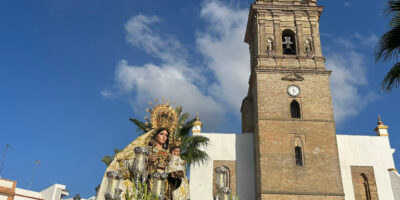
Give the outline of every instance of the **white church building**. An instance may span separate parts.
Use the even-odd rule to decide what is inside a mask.
[[[210,159],[204,164],[190,166],[190,192],[191,200],[229,199],[230,195],[237,196],[242,200],[361,200],[400,200],[400,176],[394,166],[393,155],[395,151],[390,145],[388,129],[378,116],[378,125],[375,130],[376,135],[340,135],[336,133],[330,86],[330,76],[332,72],[325,68],[325,59],[322,54],[319,30],[319,21],[324,8],[317,5],[317,0],[255,0],[250,8],[246,34],[244,40],[249,45],[251,74],[249,80],[248,94],[243,100],[241,109],[242,117],[242,133],[225,134],[219,133],[202,133],[200,120],[195,121],[192,133],[209,138],[210,144],[204,148]]]
[[[210,143],[204,149],[209,156],[209,160],[203,164],[191,166],[190,173],[190,180],[191,200],[210,200],[214,199],[215,191],[213,190],[216,180],[216,174],[215,170],[217,167],[224,166],[231,164],[228,168],[233,166],[234,169],[230,169],[231,177],[229,185],[236,182],[232,192],[242,200],[255,199],[254,154],[253,134],[234,134],[212,133],[201,133],[201,123],[194,127],[194,134],[204,136],[210,139]],[[344,192],[346,200],[357,200],[354,195],[354,183],[352,177],[352,166],[363,167],[371,169],[375,178],[377,194],[379,199],[386,200],[400,200],[400,176],[398,172],[395,168],[392,154],[396,151],[391,147],[387,131],[388,127],[383,125],[378,125],[376,129],[376,135],[344,135],[337,134],[337,139]],[[215,165],[215,163],[221,163],[221,165]]]

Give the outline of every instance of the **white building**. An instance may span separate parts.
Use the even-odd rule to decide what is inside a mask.
[[[60,200],[69,195],[69,193],[66,189],[66,186],[64,185],[59,184],[55,184],[39,192],[24,189],[16,187],[17,183],[16,181],[9,180],[0,178],[0,200]]]
[[[337,135],[337,139],[342,180],[345,196],[345,200],[356,200],[354,189],[357,187],[357,181],[363,178],[353,169],[362,169],[363,173],[371,173],[368,177],[375,177],[370,182],[370,191],[377,190],[378,198],[382,200],[400,200],[400,176],[395,168],[392,154],[396,151],[390,145],[387,129],[388,127],[383,125],[380,120],[378,126],[375,130],[378,136],[342,135]],[[209,156],[209,160],[204,164],[191,166],[190,177],[190,182],[191,200],[213,200],[215,191],[214,185],[216,184],[216,174],[215,169],[220,166],[225,166],[229,168],[230,172],[230,185],[233,194],[237,194],[240,199],[255,199],[255,188],[253,144],[253,134],[233,134],[211,133],[201,133],[201,123],[199,123],[193,128],[194,135],[201,135],[210,139],[210,143],[204,149]]]
[[[250,72],[248,93],[242,102],[241,112],[242,116],[242,134],[201,133],[201,123],[198,119],[192,133],[210,138],[210,144],[204,149],[210,158],[206,164],[198,166],[191,166],[190,183],[191,200],[210,200],[218,196],[218,199],[229,199],[230,194],[238,195],[240,199],[249,200],[253,199],[262,200],[272,199],[289,200],[400,200],[400,177],[394,166],[393,156],[394,150],[390,146],[387,128],[379,118],[375,131],[378,136],[336,135],[330,84],[330,75],[335,73],[326,68],[321,45],[319,23],[324,7],[317,4],[317,0],[255,0],[250,7],[248,21],[244,41],[249,45],[250,57]]]

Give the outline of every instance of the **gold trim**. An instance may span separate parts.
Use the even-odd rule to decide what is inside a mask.
[[[398,170],[394,168],[389,168],[388,171],[394,171],[398,173]]]
[[[152,129],[153,127],[156,131],[157,129],[166,128],[171,133],[175,132],[176,127],[178,123],[178,117],[175,109],[167,103],[168,104],[160,104],[154,107],[150,113],[151,119]]]
[[[375,131],[379,129],[388,129],[389,127],[385,125],[380,125],[376,127],[375,130]]]
[[[198,121],[196,123],[196,120],[193,124],[195,127],[197,125],[202,126],[202,122]]]

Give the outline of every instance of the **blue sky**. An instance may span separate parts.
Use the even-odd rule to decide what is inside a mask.
[[[137,136],[136,128],[128,119],[132,117],[143,119],[148,100],[164,96],[184,106],[185,110],[192,113],[199,112],[206,132],[240,132],[240,102],[246,93],[249,70],[248,47],[243,41],[250,0],[231,1],[217,0],[188,1],[88,0],[42,0],[38,1],[24,0],[2,0],[0,4],[0,106],[0,153],[8,143],[13,147],[8,152],[1,176],[18,181],[18,187],[26,188],[31,178],[35,160],[41,160],[31,189],[40,190],[55,183],[66,184],[72,195],[79,193],[84,197],[94,196],[94,188],[99,184],[106,166],[100,161],[103,155],[112,154],[115,147],[122,148]],[[381,92],[379,85],[391,64],[374,63],[373,48],[379,36],[387,30],[387,19],[381,15],[383,4],[381,0],[369,0],[337,1],[320,0],[319,4],[326,7],[320,21],[321,37],[327,68],[334,71],[331,80],[337,130],[340,134],[374,135],[377,114],[381,115],[385,124],[389,125],[390,140],[393,148],[400,148],[400,126],[397,115],[400,111],[397,105],[400,90],[395,90],[390,94]],[[400,154],[394,153],[395,163],[400,166]]]

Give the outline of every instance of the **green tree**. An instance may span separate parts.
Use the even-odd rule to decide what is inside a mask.
[[[380,39],[376,47],[375,52],[375,57],[377,61],[380,60],[386,62],[392,60],[396,62],[389,71],[382,82],[382,89],[385,91],[390,91],[394,88],[398,87],[400,83],[400,62],[398,62],[399,55],[400,51],[400,0],[387,0],[387,7],[385,11],[385,14],[392,17],[389,24],[390,30],[385,33]]]

